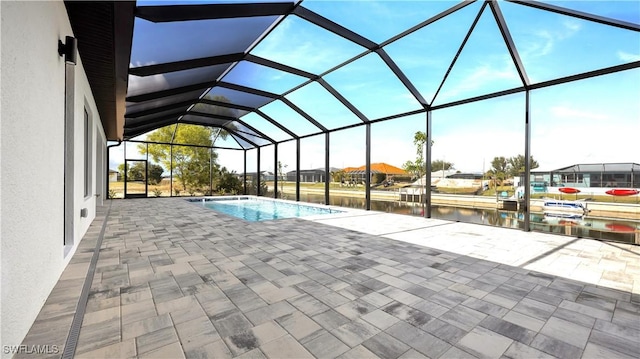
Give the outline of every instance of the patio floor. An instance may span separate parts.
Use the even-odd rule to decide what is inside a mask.
[[[220,214],[179,198],[110,201],[98,215],[24,341],[23,345],[55,345],[73,354],[71,346],[64,349],[96,244],[101,244],[75,351],[75,357],[210,358],[376,358],[512,358],[555,357],[559,358],[640,357],[640,246],[614,243],[375,212],[352,210],[338,214],[252,223]]]

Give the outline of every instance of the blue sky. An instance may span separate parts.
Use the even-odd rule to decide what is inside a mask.
[[[640,69],[531,91],[532,154],[543,168],[551,169],[579,163],[608,162],[640,162],[640,153],[636,143],[640,126]],[[385,46],[385,50],[428,102],[436,105],[520,86],[521,82],[490,10],[486,9],[434,101],[434,95],[465,34],[483,2],[479,1],[451,15]],[[500,6],[530,80],[534,83],[606,67],[640,60],[640,33],[547,12],[501,1]],[[453,162],[456,169],[465,172],[488,170],[490,160],[496,156],[509,157],[524,153],[524,93],[433,111],[433,158]],[[290,16],[253,49],[253,54],[316,74],[322,73],[365,50],[361,47],[295,16]],[[305,1],[302,5],[380,44],[458,2],[449,1]],[[325,76],[325,80],[370,119],[421,109],[419,103],[392,73],[377,54],[369,54]],[[424,130],[425,114],[372,125],[372,162],[387,162],[397,166],[415,157],[412,139],[414,131]],[[320,85],[313,83],[285,96],[329,129],[361,121],[338,102]],[[301,83],[303,78],[249,63],[240,63],[222,80],[279,93]],[[364,165],[364,127],[331,134],[331,167]],[[547,1],[551,3],[636,24],[640,24],[640,3],[636,1]],[[264,112],[284,123],[295,133],[305,135],[318,130],[278,101],[261,108]],[[302,169],[324,166],[324,135],[302,140]],[[242,119],[279,140],[289,136],[254,114]],[[220,162],[239,173],[242,169],[242,151],[220,151]],[[295,163],[295,144],[290,142],[279,146],[280,160],[292,170]],[[273,170],[273,151],[271,146],[261,150],[261,169]],[[147,64],[146,51],[155,52],[148,43],[132,55],[132,64]],[[205,46],[214,40],[199,40],[198,56],[212,56]],[[255,153],[250,153],[249,169],[255,169]],[[193,28],[208,27],[203,20]],[[142,42],[134,36],[134,47]]]

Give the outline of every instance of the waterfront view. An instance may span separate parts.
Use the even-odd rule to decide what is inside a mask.
[[[0,359],[20,359],[35,356],[71,358],[473,358],[640,358],[640,150],[640,0],[275,0],[53,1],[2,1],[2,56],[1,197]]]
[[[564,218],[541,212],[530,214],[531,226],[532,231],[548,232],[578,237],[611,240],[628,243],[640,243],[640,219],[624,219],[595,217],[587,215],[570,218]],[[469,208],[449,206],[432,206],[432,218],[509,228],[522,229],[523,225],[524,214],[520,212],[485,208]],[[377,211],[416,216],[424,216],[423,208],[418,203],[395,201],[371,200],[371,209]],[[364,208],[364,198],[359,198],[343,196],[330,196],[330,205],[352,208]],[[300,201],[312,203],[324,203],[324,196],[316,194],[303,194],[300,195]]]
[[[186,196],[190,197],[242,194],[276,197],[273,183],[292,200],[299,181],[301,201],[325,203],[324,186],[328,183],[331,204],[418,216],[423,210],[407,203],[431,188],[430,214],[432,218],[635,243],[640,219],[640,164],[636,138],[640,128],[638,98],[640,91],[640,13],[632,1],[567,3],[568,10],[524,2],[395,2],[305,1],[300,5],[328,22],[317,23],[297,14],[283,18],[282,23],[248,50],[249,56],[210,73],[217,82],[192,93],[186,90],[200,82],[195,70],[168,71],[145,65],[170,29],[138,18],[131,57],[136,73],[130,76],[125,141],[111,144],[108,158],[110,198]],[[577,218],[543,216],[545,211],[561,208]],[[150,86],[150,74],[167,81],[160,87]],[[355,19],[351,13],[363,14],[363,19],[379,19],[375,25]],[[170,56],[154,60],[166,64],[181,60]],[[402,14],[389,23],[382,14]],[[379,197],[380,190],[396,191],[395,195]],[[196,40],[189,49],[207,48]],[[367,203],[365,192],[375,193]],[[339,32],[328,23],[341,25]]]
[[[538,198],[532,199],[530,221],[531,230],[577,237],[590,238],[636,244],[640,244],[640,199],[639,195],[617,197],[588,192],[580,194],[564,194],[560,192],[553,194],[538,192],[532,186],[532,195]],[[439,219],[507,228],[524,229],[524,214],[515,200],[518,190],[512,186],[504,186],[488,190],[484,195],[475,195],[453,189],[448,194],[432,193],[432,206],[431,217]],[[424,209],[418,202],[418,196],[405,195],[410,192],[420,193],[419,189],[397,185],[397,187],[386,190],[373,190],[370,210],[413,216],[424,216]],[[330,188],[329,205],[361,209],[366,209],[365,191],[362,186],[350,186],[331,183]],[[138,193],[144,197],[165,197],[170,195],[191,197],[209,195],[206,191],[192,192],[178,190],[180,186],[174,182],[174,192],[168,183],[150,186],[154,190],[145,192],[145,183],[140,181],[128,182],[129,188],[126,193]],[[317,204],[325,204],[324,183],[301,183],[300,201]],[[573,213],[565,211],[554,211],[545,214],[544,200],[553,200],[570,203],[583,203],[588,210],[584,213]],[[281,181],[279,187],[279,198],[295,200],[295,183]],[[124,198],[123,182],[109,183],[114,198]],[[273,181],[262,184],[261,195],[267,197],[274,197]],[[503,199],[501,195],[506,193],[506,200],[517,206],[513,208],[501,207]],[[255,188],[250,181],[247,193],[256,195]]]

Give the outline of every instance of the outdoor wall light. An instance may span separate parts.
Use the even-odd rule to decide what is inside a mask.
[[[60,39],[58,45],[58,51],[59,55],[64,57],[66,63],[76,65],[77,59],[77,39],[70,36],[66,36],[64,44]]]

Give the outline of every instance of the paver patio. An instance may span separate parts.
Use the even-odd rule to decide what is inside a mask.
[[[563,358],[640,358],[640,246],[568,237],[359,210],[337,214],[262,222],[247,222],[215,212],[179,198],[161,199],[112,200],[101,210],[22,344],[64,347],[96,244],[104,231],[75,353],[78,358],[115,357],[166,358],[307,358],[511,358],[552,357]]]

